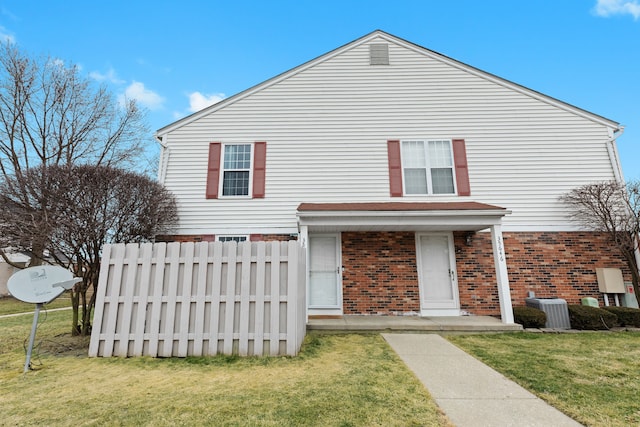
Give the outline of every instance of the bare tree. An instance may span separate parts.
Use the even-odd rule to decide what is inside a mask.
[[[586,185],[574,189],[562,196],[561,200],[567,203],[571,208],[570,215],[572,219],[587,229],[606,232],[610,240],[624,258],[631,272],[636,296],[640,301],[640,294],[639,290],[640,276],[635,255],[638,248],[640,228],[640,182],[634,181],[624,184],[613,181],[602,182]]]
[[[41,232],[31,235],[31,241],[15,242],[15,236],[0,234],[0,247],[18,244],[31,252],[33,266],[41,261],[45,249],[44,242],[48,234],[48,194],[39,194],[32,189],[33,183],[25,180],[24,176],[30,169],[55,165],[88,164],[125,167],[135,163],[141,153],[141,140],[147,133],[143,113],[133,100],[121,106],[105,86],[97,86],[89,79],[81,75],[77,66],[67,66],[61,61],[54,58],[32,58],[21,52],[15,45],[7,43],[0,46],[0,181],[5,187],[10,186],[11,194],[21,194],[20,204],[31,208],[26,214],[30,216],[29,223]]]
[[[27,188],[30,196],[26,201],[22,193],[11,191],[11,180],[6,181],[0,191],[0,224],[18,224],[23,236],[14,231],[15,238],[29,240],[41,232],[36,227],[44,225],[47,230],[44,246],[55,263],[71,269],[77,277],[82,277],[83,281],[72,290],[73,322],[73,334],[88,335],[91,330],[91,314],[95,304],[95,295],[99,277],[101,250],[104,243],[123,242],[139,242],[152,240],[156,235],[167,231],[177,221],[177,211],[174,196],[160,184],[143,175],[108,166],[80,165],[31,168],[22,175],[23,188]],[[45,219],[29,213],[47,211]],[[45,208],[41,203],[42,199],[48,201]]]

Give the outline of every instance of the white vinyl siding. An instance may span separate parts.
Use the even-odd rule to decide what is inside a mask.
[[[410,140],[422,135],[435,139],[465,138],[472,197],[462,199],[502,206],[514,212],[504,219],[504,230],[556,230],[573,228],[558,197],[578,185],[615,178],[607,152],[608,128],[595,120],[449,64],[439,58],[424,54],[414,47],[389,42],[389,55],[394,59],[389,66],[371,66],[368,42],[350,48],[241,97],[222,108],[171,131],[167,139],[170,151],[164,183],[178,197],[180,213],[179,233],[232,233],[272,232],[293,233],[297,232],[296,209],[301,202],[386,202],[399,200],[390,197],[386,140],[391,139]],[[226,198],[205,200],[208,143],[215,141],[269,141],[266,169],[266,197],[262,199]],[[409,201],[431,201],[432,195],[410,196]],[[439,195],[436,201],[455,201],[461,197]],[[374,38],[369,43],[387,43],[388,39]]]

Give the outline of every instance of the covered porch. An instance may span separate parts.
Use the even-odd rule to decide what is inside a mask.
[[[492,288],[499,303],[500,317],[503,324],[514,324],[502,231],[502,219],[509,211],[500,207],[474,202],[384,202],[380,203],[302,203],[297,212],[301,244],[307,249],[308,318],[334,316],[391,314],[391,318],[415,319],[442,317],[464,318],[467,312],[460,307],[459,293],[453,233],[473,233],[483,230],[490,230],[491,254],[483,252],[493,259],[494,278],[483,284]],[[314,238],[326,237],[332,233],[337,237],[337,266],[325,268],[323,287],[332,273],[335,277],[336,296],[325,300],[330,302],[324,306],[313,299],[318,294],[314,278],[314,246]],[[379,249],[379,259],[356,260],[359,250],[354,250],[354,241],[363,244],[363,252],[374,255],[377,251],[367,239],[358,236],[376,234],[390,238],[392,233],[404,233],[405,238],[398,250],[388,247]],[[393,309],[363,312],[361,304],[382,289],[388,289],[401,282],[403,294],[386,294],[386,302],[403,301]],[[389,265],[397,265],[403,262],[397,254],[403,254],[402,259],[412,261],[396,268],[402,269],[404,281],[398,281],[396,272],[381,272],[385,277],[371,277],[371,270],[383,271]],[[340,235],[351,238],[346,244],[350,255],[343,260],[340,253]],[[360,289],[359,300],[354,303],[352,290],[361,283],[366,289]],[[342,300],[343,278],[349,281],[345,285],[345,301]],[[446,299],[442,297],[448,285],[451,291]],[[417,270],[417,277],[408,274]],[[414,323],[427,327],[426,322]],[[408,289],[412,282],[416,288]],[[334,244],[331,239],[326,247]],[[413,294],[417,300],[410,301]],[[402,309],[402,304],[410,309]],[[391,324],[398,319],[386,322]]]

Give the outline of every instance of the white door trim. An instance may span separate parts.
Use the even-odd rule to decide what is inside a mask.
[[[460,316],[459,290],[458,285],[454,241],[452,232],[430,232],[428,233],[416,233],[416,253],[420,294],[420,302],[421,316]],[[452,289],[452,300],[437,302],[428,306],[425,305],[425,301],[423,297],[427,283],[425,283],[423,271],[424,267],[422,261],[422,249],[421,238],[424,236],[446,236],[449,248],[449,278]]]
[[[342,273],[341,235],[342,233],[309,233],[308,237],[309,241],[307,248],[309,252],[309,260],[307,270],[307,302],[308,314],[309,316],[320,315],[343,315]],[[336,241],[335,254],[336,252],[336,281],[337,303],[335,306],[331,305],[323,306],[311,306],[310,298],[311,298],[310,286],[311,282],[310,277],[312,262],[310,258],[314,256],[311,252],[311,241],[317,237],[334,237]]]

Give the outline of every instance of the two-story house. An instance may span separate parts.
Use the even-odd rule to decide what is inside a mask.
[[[158,236],[165,240],[299,240],[307,249],[308,315],[380,314],[385,315],[501,315],[503,322],[512,323],[512,305],[523,305],[529,290],[542,297],[563,297],[571,304],[586,296],[599,296],[595,268],[626,266],[602,234],[580,230],[569,219],[559,196],[575,187],[597,181],[623,179],[614,140],[622,129],[617,123],[381,31],[376,31],[165,127],[155,133],[162,147],[159,179],[178,197],[180,221],[174,236]]]

